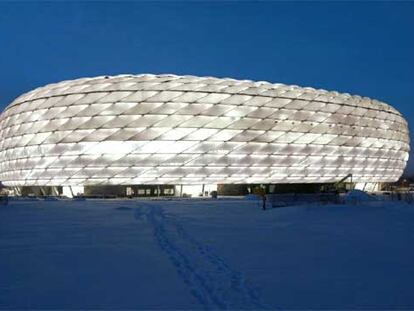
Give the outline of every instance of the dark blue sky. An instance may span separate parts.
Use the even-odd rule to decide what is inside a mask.
[[[268,81],[341,91],[380,99],[394,106],[405,116],[409,123],[414,124],[414,74],[414,2],[233,2],[226,2],[40,2],[0,2],[0,107],[4,107],[21,93],[45,84],[62,80],[95,75],[127,73],[165,73],[206,75]],[[414,156],[410,157],[409,171],[414,173]]]

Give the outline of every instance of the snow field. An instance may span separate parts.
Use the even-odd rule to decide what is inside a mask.
[[[239,199],[228,200],[188,200],[166,201],[135,200],[37,201],[11,201],[9,206],[0,207],[0,308],[34,308],[165,309],[270,309],[373,308],[377,309],[414,308],[412,289],[414,285],[414,205],[389,202],[364,202],[346,205],[319,205],[313,204],[262,211],[256,201]]]

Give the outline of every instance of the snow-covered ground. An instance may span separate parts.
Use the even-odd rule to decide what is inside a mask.
[[[389,202],[370,202],[342,205],[304,205],[262,211],[257,202],[249,200],[222,200],[142,201],[136,200],[39,201],[11,201],[9,206],[0,206],[0,309],[24,308],[165,309],[293,309],[414,308],[414,205]]]

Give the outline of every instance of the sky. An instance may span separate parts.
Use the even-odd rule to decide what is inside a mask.
[[[410,129],[414,130],[414,18],[414,2],[325,2],[238,2],[234,1],[142,2],[125,1],[121,2],[71,2],[58,1],[54,2],[0,2],[0,108],[2,109],[22,93],[46,84],[74,78],[101,75],[156,73],[167,73],[247,79],[314,87],[366,96],[387,102],[401,112],[408,122]],[[409,174],[414,174],[414,153],[412,151],[407,170]]]

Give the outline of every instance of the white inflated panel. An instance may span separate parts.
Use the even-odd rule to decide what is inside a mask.
[[[0,117],[0,179],[6,186],[43,185],[151,184],[281,183],[315,183],[336,181],[352,172],[354,182],[389,182],[397,180],[401,175],[408,159],[409,139],[407,124],[398,111],[384,103],[364,97],[286,85],[205,77],[162,75],[120,75],[122,76],[87,78],[47,85],[22,95],[9,105]]]

